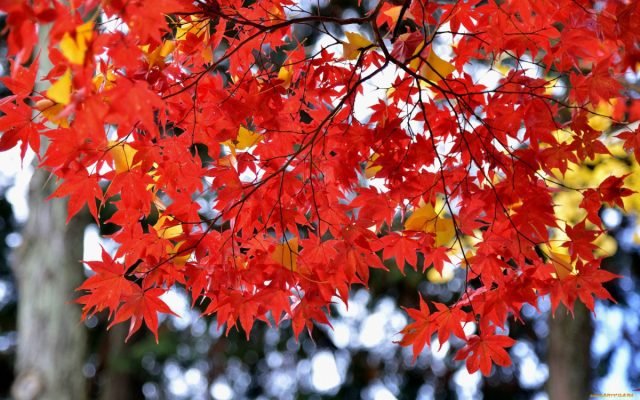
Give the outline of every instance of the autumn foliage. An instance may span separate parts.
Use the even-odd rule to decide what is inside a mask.
[[[601,206],[622,207],[633,192],[621,174],[607,176],[601,183],[573,187],[563,179],[586,160],[609,154],[606,129],[640,119],[639,107],[627,101],[626,73],[637,73],[640,60],[640,2],[616,0],[498,1],[368,1],[361,17],[341,18],[307,10],[293,0],[220,1],[136,0],[38,1],[0,0],[0,9],[7,13],[10,75],[1,80],[14,94],[0,101],[0,151],[20,145],[23,156],[29,148],[38,154],[39,167],[51,172],[59,184],[53,197],[68,197],[69,219],[86,206],[97,222],[118,226],[111,238],[120,245],[115,253],[86,264],[95,273],[79,287],[85,316],[105,311],[113,324],[130,321],[130,336],[144,324],[157,336],[158,313],[172,313],[160,296],[176,284],[229,330],[239,324],[248,336],[256,319],[275,325],[289,319],[296,337],[315,323],[328,324],[332,301],[347,302],[352,285],[367,285],[371,269],[409,268],[441,276],[448,267],[465,275],[465,288],[449,305],[426,301],[416,293],[420,306],[406,311],[414,321],[403,329],[400,344],[412,347],[415,358],[436,337],[440,345],[454,336],[466,342],[456,355],[470,370],[490,374],[492,364],[509,366],[507,320],[519,319],[523,305],[537,306],[540,296],[550,295],[554,312],[561,303],[571,311],[577,300],[593,310],[595,299],[611,299],[603,284],[616,276],[599,268],[603,255],[597,241],[606,234],[599,213]],[[577,219],[564,218],[553,198],[560,192],[577,193]],[[619,137],[628,153],[640,154],[639,130],[626,129]],[[48,53],[36,48],[38,28],[51,23]],[[314,47],[299,32],[301,27],[320,33],[335,27]],[[45,76],[36,76],[44,53],[55,67]],[[37,82],[51,83],[44,91],[33,89]]]

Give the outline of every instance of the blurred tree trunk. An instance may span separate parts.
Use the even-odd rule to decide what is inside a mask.
[[[100,371],[100,390],[100,400],[134,400],[138,394],[131,375],[128,370],[121,365],[125,352],[130,349],[126,347],[125,339],[128,331],[128,324],[119,324],[110,329],[105,339],[106,343],[105,350],[101,356],[104,360],[104,370]]]
[[[555,316],[550,318],[549,325],[549,340],[548,353],[549,377],[547,389],[550,400],[581,400],[588,399],[592,391],[591,384],[591,343],[594,330],[590,313],[582,303],[576,302],[574,312],[575,318],[568,314],[564,308],[558,309]]]
[[[86,354],[86,330],[80,320],[80,308],[73,303],[74,290],[82,281],[83,269],[80,263],[83,253],[83,236],[86,223],[79,217],[66,224],[66,202],[58,199],[47,202],[45,199],[54,191],[54,182],[49,179],[49,173],[37,169],[30,182],[29,197],[29,219],[22,232],[23,244],[16,255],[13,266],[19,294],[17,325],[18,342],[16,360],[16,379],[12,388],[12,394],[16,400],[61,400],[66,399],[81,400],[86,398],[85,379],[82,372]],[[44,76],[51,68],[46,45],[50,26],[44,26],[40,28],[38,78]],[[41,85],[37,90],[45,89]]]

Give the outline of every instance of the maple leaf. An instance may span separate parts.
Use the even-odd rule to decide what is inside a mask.
[[[393,218],[396,212],[394,202],[390,199],[380,199],[378,190],[374,188],[364,188],[360,189],[357,197],[352,201],[351,206],[359,208],[358,213],[359,219],[365,224],[369,223],[379,229],[385,222],[388,226],[392,225]]]
[[[431,341],[431,337],[435,331],[435,327],[431,322],[429,307],[420,295],[419,309],[409,309],[405,308],[405,310],[414,321],[401,330],[401,334],[403,335],[402,339],[398,342],[401,346],[412,346],[413,358],[414,363],[425,346],[430,346]]]
[[[358,33],[354,32],[345,32],[345,34],[347,41],[342,44],[343,50],[343,55],[345,59],[350,60],[354,60],[358,58],[362,50],[367,48],[373,45],[373,43],[362,35]]]
[[[0,131],[2,131],[2,136],[0,136],[0,151],[4,151],[14,147],[21,141],[20,152],[21,159],[24,159],[27,149],[30,148],[37,153],[40,149],[40,135],[38,131],[38,125],[31,122],[31,110],[26,104],[21,101],[14,103],[10,97],[0,100],[0,111],[6,115],[0,116]]]
[[[88,45],[92,38],[94,25],[92,21],[90,21],[76,27],[73,35],[67,32],[63,36],[60,41],[60,49],[62,53],[71,63],[80,65],[84,63],[86,54],[88,50]]]
[[[610,176],[602,182],[598,188],[598,190],[602,197],[602,201],[612,206],[618,206],[624,210],[624,205],[622,199],[624,197],[629,196],[636,192],[630,189],[624,187],[624,179],[630,175],[628,174],[620,177]]]
[[[217,319],[220,326],[226,323],[227,327],[226,334],[228,334],[232,328],[236,326],[236,321],[240,320],[240,324],[245,332],[248,341],[255,319],[260,317],[259,305],[256,301],[256,296],[249,297],[237,292],[231,292],[223,295],[211,302],[203,314],[217,313]]]
[[[461,360],[466,359],[466,365],[470,374],[480,370],[484,376],[488,376],[491,372],[493,362],[500,366],[507,366],[511,365],[511,359],[505,349],[511,346],[516,342],[508,336],[492,334],[481,334],[480,336],[476,335],[469,337],[465,346],[457,352],[454,358],[456,360]]]
[[[394,31],[400,17],[400,13],[402,12],[403,6],[401,5],[394,6],[388,3],[384,3],[378,15],[376,20],[376,24],[380,26],[387,24],[389,30]],[[414,19],[414,18],[409,9],[405,7],[403,18],[410,19]]]
[[[409,64],[409,67],[417,71],[424,78],[430,82],[436,83],[450,75],[455,70],[455,66],[439,57],[430,46],[422,50],[419,46],[414,56],[418,55],[418,52],[422,53],[427,52],[426,59],[419,57],[414,58]]]
[[[157,344],[158,340],[158,312],[178,316],[159,297],[167,291],[160,288],[152,288],[145,290],[135,284],[131,293],[123,296],[123,304],[116,312],[109,326],[109,328],[116,324],[130,320],[129,331],[125,341],[129,339],[135,332],[139,330],[143,322],[154,335]]]
[[[235,140],[231,140],[220,143],[227,145],[230,149],[233,155],[236,156],[236,150],[245,150],[255,145],[263,140],[263,136],[244,127],[245,126],[240,126],[238,130],[237,136]]]
[[[418,32],[414,32],[410,33],[406,33],[399,35],[393,45],[391,53],[392,56],[402,62],[406,62],[411,56],[415,56],[420,47],[424,42],[422,35]],[[412,64],[415,66],[418,64]]]
[[[551,296],[552,312],[555,312],[560,303],[564,304],[573,314],[574,303],[578,299],[592,312],[594,312],[595,306],[595,298],[604,299],[616,302],[609,293],[601,284],[620,277],[619,275],[598,268],[597,264],[591,263],[583,263],[579,260],[576,266],[576,273],[568,276],[565,279],[557,280],[551,288]]]
[[[279,69],[279,70],[277,78],[282,82],[281,84],[286,90],[290,87],[293,77],[293,67],[291,66],[284,66]]]
[[[445,245],[451,241],[455,235],[455,228],[451,218],[440,217],[431,203],[428,203],[423,206],[416,209],[406,221],[404,225],[406,230],[413,231],[422,231],[429,233],[435,234],[435,245],[440,246]]]
[[[439,57],[433,50],[431,50],[426,60],[426,64],[420,68],[420,72],[423,77],[432,82],[437,82],[449,76],[455,70],[455,66]]]
[[[127,269],[125,265],[116,261],[102,248],[101,261],[95,261],[85,262],[88,268],[96,273],[91,276],[80,285],[76,290],[89,292],[90,293],[79,298],[75,301],[83,305],[83,319],[105,309],[109,309],[112,316],[115,313],[124,297],[131,295],[135,291],[138,286],[126,278],[125,275]]]
[[[444,267],[444,263],[451,261],[447,254],[449,249],[445,247],[439,247],[434,249],[424,251],[424,259],[425,257],[424,266],[425,269],[431,265],[433,266],[440,276],[442,276],[442,272]]]
[[[467,321],[467,313],[456,307],[450,307],[441,303],[433,302],[438,311],[432,314],[431,319],[437,329],[438,335],[438,340],[441,348],[444,343],[448,340],[450,335],[453,334],[462,339],[466,339],[466,334],[464,333],[463,326]]]
[[[384,236],[379,244],[379,248],[383,250],[383,258],[388,259],[392,258],[395,259],[397,265],[400,270],[404,272],[405,262],[415,269],[417,265],[417,253],[420,246],[416,241],[406,236],[398,234]]]
[[[295,337],[298,338],[303,329],[306,327],[309,332],[311,332],[313,321],[333,327],[328,319],[326,314],[322,309],[322,304],[317,297],[305,296],[294,308],[291,314],[291,321]]]
[[[142,50],[145,55],[149,65],[150,69],[154,67],[163,68],[165,65],[165,60],[174,50],[176,46],[174,41],[170,40],[166,40],[152,50],[150,50],[150,45],[145,45],[141,47]]]
[[[570,275],[574,270],[572,263],[571,258],[568,254],[564,254],[555,252],[550,252],[549,255],[551,262],[555,268],[558,279],[564,279]]]
[[[141,165],[139,163],[135,165],[133,161],[135,156],[137,152],[132,146],[127,143],[109,142],[109,152],[114,160],[115,171],[118,173],[122,173],[128,171],[137,165]]]
[[[61,77],[54,83],[51,86],[46,92],[47,97],[52,100],[58,103],[65,105],[69,104],[71,100],[72,80],[71,69],[67,69]]]
[[[377,15],[376,24],[380,26],[386,24],[390,30],[394,29],[399,17],[402,6],[394,6],[388,3],[384,3],[380,11],[382,11]]]
[[[280,264],[285,268],[294,272],[296,272],[298,268],[297,265],[297,260],[299,252],[298,249],[298,237],[293,237],[295,238],[287,239],[285,243],[278,244],[270,255],[272,260]]]
[[[568,248],[573,258],[580,256],[583,260],[590,260],[594,259],[593,252],[597,247],[593,242],[594,242],[599,233],[595,231],[586,229],[586,220],[584,220],[573,226],[567,225],[566,230],[567,236],[571,239],[561,246]]]
[[[633,151],[634,156],[637,162],[640,162],[640,126],[633,131],[623,131],[616,136],[624,141],[624,147],[626,150]]]
[[[12,60],[11,63],[11,75],[9,76],[0,77],[0,81],[13,93],[18,96],[23,98],[31,95],[34,87],[39,63],[38,59],[35,59],[27,69],[18,63]]]
[[[49,197],[48,199],[69,196],[69,200],[67,204],[67,222],[82,209],[82,207],[86,204],[95,221],[99,221],[98,210],[96,201],[102,203],[104,199],[103,191],[96,176],[90,176],[87,172],[81,173],[69,178],[60,184],[56,189]]]
[[[175,38],[178,43],[179,50],[190,55],[194,55],[199,54],[205,62],[213,62],[213,49],[209,45],[211,41],[210,27],[211,21],[207,19],[200,19],[193,14],[190,18],[179,18],[179,23],[176,30]],[[214,31],[219,34],[220,28]]]
[[[588,189],[583,192],[583,199],[580,203],[580,207],[587,211],[587,219],[597,225],[601,225],[601,220],[599,214],[600,209],[602,205],[602,197],[600,192],[594,189]]]
[[[602,204],[639,211],[640,203],[632,194],[637,182],[624,148],[638,156],[638,129],[621,133],[622,149],[601,133],[615,124],[637,121],[639,101],[629,100],[626,73],[637,69],[636,6],[605,3],[595,19],[590,13],[557,12],[576,8],[570,0],[555,2],[380,2],[363,16],[304,16],[286,12],[294,1],[241,2],[158,0],[153,3],[91,0],[86,3],[5,1],[0,7],[5,15],[10,75],[2,80],[13,95],[0,100],[0,152],[20,145],[22,157],[30,147],[58,185],[52,197],[69,197],[67,213],[70,218],[86,204],[96,221],[113,225],[116,259],[103,252],[101,261],[88,263],[95,272],[81,287],[84,316],[107,309],[116,324],[130,319],[129,337],[145,323],[157,338],[158,312],[171,313],[159,296],[176,285],[183,285],[193,300],[209,301],[206,311],[229,330],[239,324],[248,337],[255,322],[290,320],[295,338],[316,323],[326,324],[336,297],[347,304],[353,284],[367,285],[372,267],[387,270],[382,261],[394,259],[400,269],[425,261],[420,279],[442,283],[453,275],[454,262],[468,269],[464,295],[452,306],[420,300],[420,308],[406,310],[415,321],[403,329],[402,345],[413,345],[414,359],[437,332],[440,344],[464,335],[463,324],[477,319],[482,334],[470,337],[458,356],[467,359],[467,368],[489,374],[492,363],[507,365],[510,339],[494,334],[512,318],[518,319],[525,304],[535,305],[539,296],[550,294],[554,310],[561,302],[571,309],[577,300],[593,309],[595,298],[611,299],[602,284],[616,276],[599,269],[605,237],[599,214]],[[37,51],[45,60],[27,65],[43,25],[52,26],[48,46]],[[121,21],[126,30],[97,26],[90,11],[99,5],[109,21]],[[319,34],[324,21],[347,27],[344,39]],[[476,66],[485,65],[503,76],[496,85],[487,85]],[[550,68],[535,78],[520,61],[525,56]],[[297,40],[300,26],[313,30],[305,41]],[[38,65],[55,65],[45,76],[37,76]],[[99,210],[109,207],[109,221],[99,221]],[[560,95],[555,91],[562,76],[569,78]],[[314,37],[324,37],[316,52],[310,51]]]
[[[622,88],[621,84],[615,80],[610,71],[611,64],[611,60],[604,59],[596,64],[590,74],[590,78],[587,85],[588,95],[592,103],[593,104],[597,104],[601,101],[606,101],[619,95]]]

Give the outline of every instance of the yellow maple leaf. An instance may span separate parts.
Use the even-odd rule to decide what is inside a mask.
[[[180,22],[176,30],[175,38],[177,42],[184,42],[187,38],[189,34],[193,34],[204,43],[209,43],[210,39],[210,30],[209,32],[210,19],[193,16],[191,21],[181,18],[179,20]],[[202,50],[200,54],[205,61],[212,62],[213,60],[213,52],[209,45]]]
[[[460,268],[466,269],[469,265],[473,265],[475,256],[474,254],[474,250],[472,249],[468,249],[470,250],[465,251],[461,258],[460,265],[459,263]]]
[[[349,60],[353,60],[357,59],[362,49],[367,48],[374,44],[366,38],[360,34],[355,32],[344,32],[347,39],[347,42],[342,43],[343,49],[343,55],[345,59]]]
[[[451,218],[439,218],[433,223],[433,228],[436,234],[436,240],[435,242],[436,246],[443,246],[449,244],[455,236],[455,226]]]
[[[68,118],[59,116],[64,109],[64,105],[55,103],[49,99],[44,98],[37,101],[34,106],[49,122],[64,128],[68,128],[70,126],[69,123]]]
[[[293,77],[293,70],[292,66],[288,66],[286,67],[284,66],[279,69],[278,76],[277,75],[278,80],[282,81],[282,85],[285,89],[289,88]]]
[[[498,72],[503,76],[507,76],[508,74],[512,69],[511,67],[499,61],[496,61],[492,66],[493,69]]]
[[[405,222],[405,230],[422,231],[428,222],[438,217],[431,203],[427,203],[427,204],[414,210],[414,211]]]
[[[164,239],[173,239],[183,234],[184,232],[181,224],[172,225],[173,217],[169,215],[163,215],[161,214],[157,221],[153,226],[154,229],[159,238]],[[166,247],[167,255],[174,258],[170,259],[173,264],[182,266],[187,262],[191,255],[190,251],[181,252],[181,248],[186,241],[180,241],[174,244],[168,243]]]
[[[381,169],[382,171],[382,166],[378,165],[374,165],[375,161],[379,158],[379,154],[375,153],[374,153],[367,162],[364,172],[365,177],[369,179],[373,178]]]
[[[71,97],[72,83],[72,79],[71,70],[67,69],[63,75],[53,84],[49,88],[46,93],[47,97],[57,103],[66,105],[70,103]]]
[[[423,206],[416,209],[413,213],[405,222],[405,230],[418,231],[422,231],[435,234],[435,242],[436,246],[442,246],[447,244],[455,237],[455,226],[451,218],[441,217],[436,213],[432,204],[428,203]]]
[[[167,56],[172,53],[176,46],[175,41],[169,40],[165,40],[162,45],[157,48],[149,55],[149,59],[150,65],[158,65],[162,64]]]
[[[165,215],[160,215],[156,223],[153,227],[159,237],[165,239],[172,239],[179,236],[183,234],[183,229],[181,224],[171,225],[171,221],[175,219],[171,216]]]
[[[151,192],[155,194],[156,188],[156,183],[159,181],[160,177],[157,170],[156,171],[155,169],[148,172],[147,171],[147,175],[151,176],[152,179],[155,183],[147,185],[146,190]],[[157,168],[157,164],[155,162],[153,167]],[[139,165],[139,162],[138,164],[135,165]]]
[[[554,229],[551,233],[552,240],[548,243],[545,243],[540,246],[541,251],[546,254],[550,262],[555,269],[557,279],[564,279],[575,272],[575,267],[571,259],[568,248],[561,245],[564,241],[568,240],[568,238],[563,230],[559,229]]]
[[[409,67],[415,70],[423,77],[431,82],[436,83],[445,78],[455,70],[455,66],[441,58],[431,48],[425,62],[419,57],[415,58],[409,63]],[[419,47],[415,51],[414,56],[423,49]]]
[[[263,136],[240,125],[236,139],[235,141],[228,140],[221,143],[228,146],[235,157],[236,154],[236,150],[244,150],[249,148],[255,145],[263,140]]]
[[[159,52],[159,56],[163,59],[167,57],[168,55],[172,53],[176,46],[175,41],[171,40],[167,40],[163,42],[162,46],[159,47],[159,51],[158,49],[155,50]]]
[[[185,241],[181,241],[174,245],[168,244],[166,248],[168,257],[172,257],[172,263],[176,265],[182,266],[186,264],[191,255],[191,251],[186,251],[183,253],[181,253],[181,248]]]
[[[556,271],[557,277],[561,280],[572,274],[576,270],[572,264],[571,257],[567,254],[555,252],[549,252],[550,260]]]
[[[122,173],[128,171],[135,166],[133,162],[134,157],[137,152],[133,147],[126,143],[119,143],[111,140],[108,144],[110,148],[109,151],[114,160],[115,169],[117,173]]]
[[[398,6],[391,7],[384,11],[383,14],[388,15],[386,16],[390,17],[393,22],[394,26],[396,24],[399,18],[400,13],[403,7],[402,5],[398,5]]]
[[[91,21],[76,27],[74,36],[67,32],[63,36],[59,43],[62,54],[66,58],[72,63],[80,65],[84,64],[86,53],[88,49],[88,44],[91,40],[93,35],[93,29],[94,25],[92,21]]]
[[[188,34],[190,33],[198,37],[209,37],[209,29],[210,19],[206,18],[197,19],[189,21],[187,19],[179,18],[179,23],[176,29],[175,39],[181,41],[186,40]]]
[[[271,254],[271,259],[276,262],[282,265],[286,268],[292,271],[297,271],[298,242],[298,237],[291,238],[287,242],[277,245],[274,250]]]
[[[423,65],[420,71],[422,76],[429,80],[433,82],[437,82],[446,77],[450,74],[455,70],[455,66],[439,57],[433,50],[431,50],[427,60],[427,64]]]
[[[116,81],[116,76],[110,67],[105,73],[98,73],[92,80],[93,83],[96,89],[100,89],[101,88],[105,90],[111,89],[115,86],[114,82]]]

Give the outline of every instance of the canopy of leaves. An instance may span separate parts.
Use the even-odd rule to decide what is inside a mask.
[[[248,334],[257,319],[276,324],[288,318],[296,336],[316,323],[329,324],[330,305],[337,298],[346,304],[352,284],[367,285],[371,269],[410,268],[441,276],[445,267],[464,268],[467,284],[451,304],[421,302],[419,310],[407,310],[416,321],[403,329],[402,345],[413,345],[416,356],[437,332],[440,344],[453,334],[467,341],[457,357],[466,360],[469,370],[490,373],[492,364],[508,365],[511,340],[504,335],[507,320],[544,294],[571,309],[577,299],[593,309],[594,298],[611,298],[602,285],[616,276],[599,268],[602,255],[596,242],[605,232],[597,210],[604,204],[621,207],[633,191],[625,186],[625,175],[609,176],[596,188],[563,184],[563,177],[582,161],[609,153],[602,136],[607,121],[622,125],[635,117],[631,112],[598,113],[599,105],[625,102],[625,73],[636,71],[639,60],[640,10],[639,2],[564,0],[552,2],[515,1],[405,1],[400,5],[374,0],[362,16],[343,19],[306,12],[293,0],[155,1],[152,8],[142,0],[93,0],[76,3],[44,0],[30,2],[0,1],[0,9],[8,14],[11,75],[2,79],[13,95],[0,101],[0,151],[18,145],[38,153],[40,164],[60,182],[54,197],[69,196],[69,218],[86,205],[96,220],[107,205],[116,208],[108,221],[119,228],[111,237],[119,246],[116,253],[86,265],[96,273],[81,286],[85,316],[106,310],[114,323],[130,321],[130,335],[144,324],[157,333],[157,312],[171,313],[159,295],[178,284],[229,329],[239,324]],[[49,57],[55,67],[46,77],[36,76],[37,57],[29,64],[40,25],[52,24]],[[328,31],[329,41],[312,49],[296,33],[299,26],[321,31],[326,22],[350,27],[340,38]],[[552,196],[565,191],[581,196],[584,216],[576,220],[563,218]],[[637,153],[638,130],[620,134],[626,150]],[[33,91],[34,84],[43,80],[52,83],[46,92]],[[47,150],[40,154],[41,137],[46,138]]]

